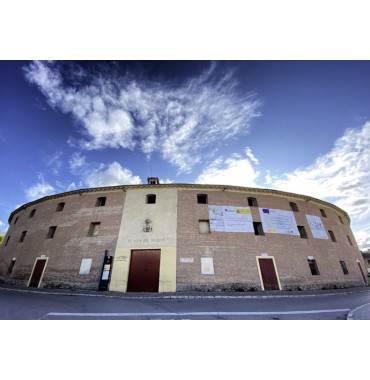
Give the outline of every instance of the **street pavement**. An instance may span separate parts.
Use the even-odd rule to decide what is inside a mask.
[[[209,299],[231,299],[271,299],[288,298],[325,296],[345,294],[370,293],[370,288],[367,286],[345,289],[337,289],[310,291],[297,291],[279,292],[275,291],[255,292],[198,292],[176,293],[133,293],[105,292],[89,290],[50,289],[44,289],[24,288],[1,284],[0,289],[17,292],[26,293],[47,294],[65,296],[80,296],[91,297],[118,298],[130,300],[147,300],[151,299],[155,300],[168,299],[186,300]],[[366,303],[348,311],[347,320],[370,320],[370,303]]]

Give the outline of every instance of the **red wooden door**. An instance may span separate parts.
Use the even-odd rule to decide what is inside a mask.
[[[365,284],[367,284],[367,282],[364,272],[360,263],[361,262],[357,262],[358,265],[363,279]]]
[[[159,280],[160,258],[160,250],[133,250],[131,254],[131,258],[128,282],[127,291],[130,292],[158,292]]]
[[[29,285],[29,287],[36,287],[36,289],[39,285],[40,280],[46,263],[46,260],[42,259],[40,259],[36,261],[36,264],[32,273],[31,278]]]
[[[259,264],[263,283],[264,289],[265,290],[279,290],[279,286],[277,277],[274,265],[273,259],[269,259],[265,258],[263,259],[258,259]]]

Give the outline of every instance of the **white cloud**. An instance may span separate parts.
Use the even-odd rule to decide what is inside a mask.
[[[239,154],[234,154],[230,157],[226,159],[218,158],[201,173],[196,180],[196,183],[205,184],[215,184],[230,185],[250,187],[258,187],[256,181],[260,173],[254,169],[252,164],[258,162],[255,158],[251,151],[246,150],[247,157],[243,157]],[[253,158],[250,158],[251,154]]]
[[[215,64],[211,64],[210,68],[200,75],[174,87],[170,84],[152,82],[145,80],[119,76],[115,74],[85,75],[83,69],[77,66],[69,72],[73,80],[66,81],[60,64],[52,62],[35,62],[24,68],[26,77],[30,82],[36,84],[45,96],[50,105],[74,116],[82,127],[82,132],[87,137],[79,142],[80,147],[87,150],[108,148],[139,149],[145,154],[150,155],[155,152],[160,152],[163,159],[178,168],[178,172],[189,172],[209,147],[217,148],[223,142],[248,133],[251,120],[259,115],[258,109],[261,104],[253,95],[237,94],[237,84],[231,71],[219,74]],[[80,81],[81,76],[85,82]],[[90,81],[86,83],[87,76]]]
[[[255,157],[251,149],[252,148],[247,147],[245,151],[247,156],[250,160],[251,161],[255,164],[258,165],[259,163],[258,159]]]
[[[160,184],[170,184],[175,183],[175,181],[167,178],[165,179],[159,179]]]
[[[140,184],[141,180],[139,176],[134,176],[130,170],[121,166],[118,162],[113,162],[108,166],[104,165],[100,165],[100,167],[90,172],[86,177],[85,182],[88,187],[99,187],[120,185],[127,184]]]
[[[62,157],[63,153],[62,151],[58,150],[50,157],[49,158],[47,162],[47,165],[51,167],[54,175],[58,175],[60,170],[61,169],[63,165],[63,161],[60,158]]]
[[[8,223],[5,223],[0,220],[0,234],[6,235],[5,234],[8,228]]]
[[[83,187],[82,183],[80,183],[80,186],[79,186],[75,184],[77,183],[73,182],[71,183],[66,187],[66,191],[72,191]]]
[[[366,250],[370,250],[370,225],[369,225],[362,230],[361,230],[354,233],[357,242],[361,249]]]
[[[352,220],[352,226],[355,231],[363,230],[359,235],[360,239],[365,241],[369,239],[370,201],[370,122],[366,122],[361,128],[346,130],[343,136],[336,141],[331,151],[324,155],[319,157],[314,163],[306,168],[297,169],[290,173],[286,173],[279,178],[273,176],[271,181],[274,188],[287,191],[304,194],[327,200],[334,203],[349,213]]]
[[[73,153],[69,161],[68,161],[69,163],[71,172],[73,173],[78,169],[86,165],[86,159],[83,155],[82,157],[80,152],[76,152],[74,153]]]
[[[53,194],[56,192],[54,187],[48,183],[44,181],[43,175],[39,172],[38,177],[38,178],[40,182],[37,183],[25,190],[26,197],[28,201],[36,200],[37,199]]]

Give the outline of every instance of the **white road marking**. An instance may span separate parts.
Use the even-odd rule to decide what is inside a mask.
[[[142,317],[147,316],[154,317],[177,316],[233,316],[274,315],[289,315],[312,314],[346,312],[352,309],[332,309],[330,310],[317,310],[295,311],[282,311],[260,312],[210,312],[159,312],[153,313],[149,312],[137,313],[73,313],[51,312],[46,315],[48,316],[83,317]]]

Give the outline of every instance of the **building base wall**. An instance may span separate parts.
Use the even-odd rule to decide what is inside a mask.
[[[262,291],[261,284],[255,283],[211,283],[189,284],[181,284],[177,284],[176,292],[192,292],[190,291],[199,292],[251,292]],[[282,291],[300,291],[319,290],[342,289],[361,287],[365,286],[364,282],[356,281],[349,281],[345,282],[312,283],[303,284],[301,283],[286,285],[282,284]]]

